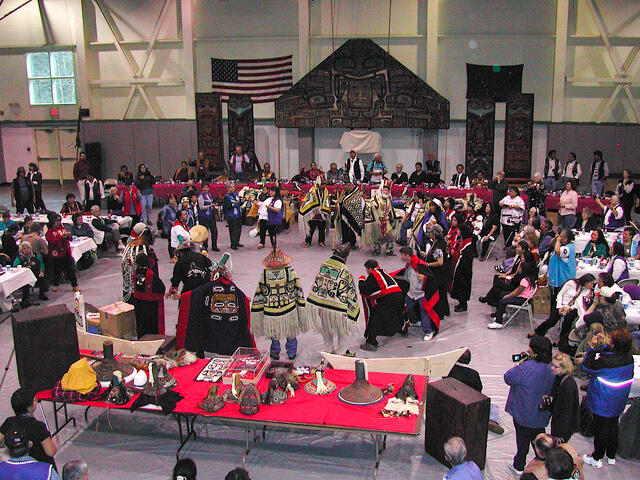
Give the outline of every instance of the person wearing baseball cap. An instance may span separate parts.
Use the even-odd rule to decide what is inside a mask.
[[[52,465],[37,461],[28,455],[30,444],[27,433],[21,426],[16,426],[7,432],[4,438],[4,442],[9,452],[10,458],[4,462],[0,463],[0,479],[5,480],[60,480],[59,476]]]

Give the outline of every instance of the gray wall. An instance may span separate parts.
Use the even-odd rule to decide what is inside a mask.
[[[197,152],[196,122],[191,120],[129,121],[124,121],[99,121],[83,122],[81,128],[81,138],[84,143],[99,142],[102,148],[103,162],[103,174],[105,178],[115,178],[121,164],[126,164],[130,171],[135,171],[140,163],[146,163],[153,174],[170,178],[182,160],[194,160]]]
[[[593,150],[599,150],[603,151],[603,158],[608,162],[610,171],[615,174],[621,174],[622,170],[626,168],[631,169],[634,174],[640,173],[640,125],[590,124],[553,124],[548,125],[548,149],[556,149],[561,162],[565,162],[569,152],[575,152],[583,170],[589,170],[593,157]]]

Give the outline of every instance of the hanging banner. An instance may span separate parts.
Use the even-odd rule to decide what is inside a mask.
[[[531,176],[532,144],[533,128],[534,100],[534,94],[515,94],[507,96],[505,132],[505,145],[504,164],[505,176],[510,179],[518,179],[529,180]]]
[[[233,155],[235,150],[235,146],[239,145],[243,147],[243,151],[248,154],[252,161],[255,154],[254,129],[253,103],[249,95],[230,95],[228,102],[228,126],[229,148],[229,156]]]
[[[224,170],[223,152],[224,154],[222,111],[220,96],[218,93],[195,93],[196,119],[198,146],[198,151],[204,153],[205,157],[205,167],[208,172],[215,172],[222,173]]]
[[[466,138],[465,170],[470,177],[474,178],[478,172],[483,172],[485,178],[492,178],[493,174],[494,146],[495,116],[495,102],[492,100],[469,100],[467,103]]]

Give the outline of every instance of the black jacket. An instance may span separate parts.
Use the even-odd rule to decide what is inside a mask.
[[[452,378],[456,379],[461,382],[473,389],[479,392],[482,392],[483,385],[479,374],[477,371],[469,367],[457,364],[456,363],[446,378]]]
[[[409,184],[413,185],[417,185],[422,184],[428,181],[428,177],[427,173],[423,170],[419,173],[416,171],[413,172],[409,178]]]
[[[556,377],[553,387],[552,392],[553,401],[552,405],[551,436],[561,438],[567,441],[578,429],[578,419],[579,401],[578,388],[575,379],[571,376],[567,375],[562,377]]]
[[[210,281],[210,275],[209,270],[212,264],[211,260],[200,253],[192,251],[186,251],[179,254],[177,262],[174,264],[173,275],[171,279],[171,286],[178,287],[181,281],[183,284],[182,293],[192,290]]]

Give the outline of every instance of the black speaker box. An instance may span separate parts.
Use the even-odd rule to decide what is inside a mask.
[[[12,325],[17,369],[20,386],[38,391],[52,388],[62,377],[73,363],[80,359],[74,314],[64,305],[53,305],[44,307],[34,307],[15,313],[12,317]]]
[[[102,156],[101,143],[96,142],[94,143],[87,143],[84,145],[84,149],[87,161],[90,166],[90,172],[95,178],[102,179]]]
[[[467,460],[475,462],[481,470],[485,468],[490,401],[488,397],[453,378],[447,378],[428,384],[426,398],[425,451],[434,458],[444,464],[448,465],[444,455],[444,443],[453,436],[461,437],[465,442],[467,449]]]

